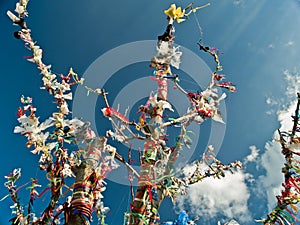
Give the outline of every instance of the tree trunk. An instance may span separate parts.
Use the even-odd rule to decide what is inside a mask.
[[[77,167],[73,169],[76,176],[76,180],[74,184],[72,198],[69,212],[67,213],[66,220],[66,225],[89,225],[91,220],[92,208],[94,200],[94,196],[92,192],[92,188],[95,184],[96,181],[94,176],[95,172],[92,166],[86,163],[82,163]]]

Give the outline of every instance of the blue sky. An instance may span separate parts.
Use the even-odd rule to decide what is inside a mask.
[[[196,43],[201,38],[205,44],[216,47],[222,52],[220,59],[227,79],[236,84],[237,92],[229,95],[225,101],[227,116],[225,134],[218,157],[226,163],[236,160],[244,160],[251,153],[250,149],[260,149],[256,160],[248,163],[245,170],[230,178],[228,183],[223,183],[219,189],[232,187],[232,183],[239,185],[240,195],[236,196],[230,194],[219,204],[204,205],[203,211],[208,218],[212,217],[216,219],[204,224],[216,224],[216,220],[226,220],[230,215],[239,221],[246,214],[250,217],[241,224],[254,224],[253,219],[265,216],[269,205],[272,201],[268,195],[272,189],[279,186],[281,174],[274,175],[276,179],[270,175],[268,168],[273,168],[280,163],[280,156],[272,153],[272,144],[265,144],[271,141],[275,130],[281,126],[278,120],[279,115],[285,115],[282,107],[289,108],[293,96],[287,90],[293,90],[299,86],[298,74],[299,66],[299,59],[298,55],[300,32],[297,26],[300,21],[299,1],[263,0],[227,0],[223,1],[213,0],[210,6],[196,13],[204,35],[200,37],[197,23],[193,15],[185,22],[176,26],[176,43],[183,46],[201,57],[212,70],[214,66],[212,59],[198,50]],[[69,1],[57,2],[45,0],[43,1],[30,1],[28,7],[29,12],[28,25],[32,31],[32,35],[44,51],[44,62],[52,65],[52,70],[56,73],[67,73],[71,65],[78,74],[83,76],[94,61],[107,52],[122,45],[133,42],[149,40],[154,40],[163,33],[167,23],[163,10],[168,8],[172,1],[162,0],[147,1],[143,0],[121,1]],[[52,100],[46,92],[39,90],[41,83],[38,71],[32,63],[26,61],[23,57],[30,54],[21,41],[14,39],[13,34],[17,29],[6,16],[6,11],[14,9],[14,1],[1,0],[0,5],[1,30],[0,34],[1,62],[0,72],[2,80],[2,87],[0,91],[3,109],[0,115],[0,126],[2,149],[0,182],[4,183],[4,176],[17,166],[23,169],[23,179],[20,183],[25,183],[30,177],[37,176],[40,180],[45,175],[37,169],[37,159],[25,146],[25,138],[13,133],[13,128],[17,125],[16,114],[19,103],[19,99],[22,94],[32,96],[41,119],[49,116],[49,110],[53,108]],[[105,200],[111,209],[108,219],[109,224],[122,224],[123,212],[128,209],[130,199],[128,186],[109,181],[109,187],[105,194]],[[146,63],[138,63],[119,69],[106,85],[112,95],[130,82],[150,75],[151,71]],[[6,200],[0,203],[2,214],[0,224],[7,224],[7,220],[11,217],[9,208],[10,202]],[[176,215],[165,209],[172,205],[168,200],[162,208],[161,218],[170,219]],[[204,140],[201,146],[205,146],[208,138],[203,132],[210,132],[211,123],[207,123],[201,131],[200,140]],[[96,114],[96,118],[101,120],[99,100],[95,109],[88,109]],[[196,88],[186,79],[182,79],[183,85],[192,90]],[[100,70],[94,79],[99,80],[105,75]],[[190,3],[186,1],[175,1],[176,4],[184,6]],[[235,206],[243,206],[240,213],[235,212]],[[112,67],[117,63],[112,60],[106,67]],[[6,190],[0,186],[0,192],[4,197]],[[202,5],[208,2],[198,1],[194,5]],[[222,211],[225,207],[224,212],[214,214],[214,209]],[[201,154],[203,149],[198,149],[194,155]],[[202,198],[201,193],[189,196]],[[144,87],[151,91],[151,86],[146,83]],[[229,199],[235,197],[241,200],[236,202]],[[266,183],[266,186],[258,186],[261,182]],[[199,192],[196,187],[191,193]],[[104,132],[98,125],[99,133]],[[120,102],[122,109],[127,108]],[[204,184],[203,193],[207,190]],[[180,200],[177,209],[181,206]],[[136,52],[128,52],[129,55]]]

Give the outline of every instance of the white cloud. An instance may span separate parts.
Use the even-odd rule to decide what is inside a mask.
[[[293,122],[291,116],[293,116],[295,112],[297,102],[297,98],[296,94],[300,91],[300,71],[298,70],[291,72],[289,70],[285,70],[284,72],[286,83],[287,81],[287,87],[285,92],[286,98],[285,103],[283,103],[282,109],[278,111],[277,116],[278,114],[278,120],[280,123],[280,130],[285,131],[291,130],[293,126]]]
[[[186,195],[182,196],[178,196],[177,202],[177,206],[180,210],[188,208],[191,214],[195,216],[199,216],[208,220],[214,218],[218,215],[228,218],[234,218],[241,222],[249,221],[251,219],[247,204],[250,194],[246,184],[246,180],[250,175],[245,173],[241,170],[233,174],[227,171],[225,178],[221,179],[214,178],[212,177],[204,179],[203,181],[190,186],[188,190]]]
[[[294,41],[291,40],[286,43],[285,42],[285,46],[293,46],[294,45]]]
[[[250,162],[254,162],[258,159],[259,153],[260,150],[256,148],[257,147],[253,145],[249,147],[250,151],[251,151],[250,155],[247,156],[244,160],[244,165],[245,165]]]
[[[281,110],[283,111],[278,112],[278,121],[279,121],[281,126],[280,129],[280,130],[284,131],[288,131],[292,129],[293,125],[292,117],[290,116],[293,116],[295,111],[296,105],[298,103],[294,102],[285,110]]]
[[[277,202],[276,195],[279,195],[282,188],[281,184],[283,183],[284,179],[283,175],[281,171],[285,161],[284,157],[281,152],[281,146],[278,142],[272,141],[268,141],[265,146],[265,150],[264,154],[260,157],[259,166],[266,170],[265,175],[259,177],[257,185],[257,191],[260,191],[260,194],[267,196],[268,205],[268,209],[272,210]],[[277,111],[278,120],[280,124],[280,131],[288,131],[292,129],[293,125],[291,116],[294,115],[295,110],[297,101],[296,98],[296,94],[300,89],[300,72],[297,70],[291,72],[287,69],[284,73],[287,84],[286,93],[285,91],[284,101],[281,100],[281,108],[283,109]],[[266,103],[273,105],[272,103],[278,101],[268,98]],[[278,139],[278,133],[276,130],[274,133],[274,139]]]
[[[269,105],[277,105],[278,103],[279,102],[269,97],[266,99],[266,103]]]
[[[280,98],[276,98],[276,99],[272,96],[270,96],[266,97],[266,104],[270,106],[270,108],[266,113],[266,114],[271,115],[275,113],[279,115],[280,114],[282,114],[284,110],[281,109],[286,109],[290,107],[291,103],[291,102],[295,102],[296,97],[296,93],[300,91],[300,70],[296,68],[292,71],[288,70],[283,71],[284,78],[286,83],[286,89],[284,93]]]
[[[266,110],[266,114],[271,115],[276,113],[278,109],[280,102],[280,100],[275,100],[274,98],[268,97],[266,99],[266,104],[270,106],[272,108],[267,111]]]
[[[262,195],[266,196],[268,204],[268,210],[273,209],[277,201],[275,196],[280,194],[281,186],[283,180],[283,176],[281,172],[281,168],[283,167],[284,162],[284,158],[281,152],[281,147],[279,143],[270,141],[266,143],[265,149],[265,153],[261,157],[260,162],[260,166],[266,170],[266,174],[259,177],[257,185],[257,189]]]
[[[284,71],[285,79],[287,83],[287,86],[285,94],[287,99],[285,99],[289,102],[287,103],[294,102],[296,97],[296,93],[300,91],[300,70],[298,69],[294,69],[294,71],[286,70]]]
[[[234,0],[233,3],[235,5],[242,5],[246,2],[243,0]]]

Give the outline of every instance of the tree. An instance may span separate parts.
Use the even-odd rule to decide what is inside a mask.
[[[138,109],[140,115],[138,122],[129,120],[126,115],[110,106],[106,90],[86,87],[87,91],[103,96],[105,106],[102,108],[103,115],[111,121],[113,129],[107,131],[107,137],[99,137],[89,128],[89,123],[77,118],[71,118],[67,100],[72,100],[71,85],[83,84],[83,80],[70,68],[68,75],[57,75],[50,70],[50,66],[44,64],[42,60],[43,51],[31,37],[31,31],[27,26],[25,19],[27,15],[27,0],[21,0],[16,6],[16,15],[8,10],[8,15],[14,23],[20,26],[20,30],[15,33],[15,37],[23,40],[33,55],[28,60],[36,64],[42,75],[43,86],[55,99],[58,111],[52,113],[48,119],[41,123],[36,115],[37,111],[30,97],[22,97],[20,102],[24,105],[18,109],[18,113],[20,126],[15,127],[15,133],[20,133],[28,139],[26,147],[33,147],[32,153],[40,155],[40,169],[44,171],[49,181],[49,189],[51,196],[49,203],[39,218],[32,210],[32,205],[38,195],[37,189],[39,185],[36,179],[32,179],[30,188],[30,198],[26,211],[20,202],[16,182],[21,174],[20,169],[15,169],[7,178],[6,186],[14,203],[13,211],[17,216],[11,219],[12,224],[59,224],[61,219],[66,224],[88,224],[92,217],[92,211],[96,212],[101,224],[105,224],[104,218],[108,209],[103,204],[101,192],[105,190],[104,180],[116,166],[115,158],[128,168],[129,177],[138,177],[138,186],[136,190],[131,189],[133,201],[131,205],[131,211],[126,213],[125,224],[160,224],[158,211],[161,203],[165,197],[170,197],[175,200],[177,194],[184,194],[187,187],[208,177],[213,176],[220,179],[224,177],[226,170],[232,172],[242,164],[238,161],[225,165],[217,159],[212,145],[203,153],[203,157],[195,163],[195,171],[186,177],[178,176],[174,168],[174,164],[182,148],[188,148],[191,140],[188,135],[188,128],[191,123],[200,124],[208,119],[213,119],[223,123],[218,107],[219,102],[225,98],[225,94],[220,94],[220,88],[224,88],[232,92],[236,91],[231,82],[224,81],[224,76],[218,73],[223,70],[219,60],[217,49],[198,43],[200,50],[212,56],[216,65],[215,69],[211,75],[211,81],[208,87],[201,92],[193,93],[182,88],[180,84],[180,75],[172,73],[172,67],[179,68],[181,53],[178,46],[174,45],[174,22],[181,23],[191,14],[204,7],[195,7],[191,4],[183,9],[174,4],[164,12],[168,18],[168,24],[165,32],[158,37],[157,48],[157,54],[151,59],[150,67],[154,69],[154,75],[151,79],[157,83],[157,91],[150,94],[148,101]],[[173,82],[178,91],[185,95],[190,105],[185,114],[175,118],[169,118],[165,122],[165,110],[172,110],[172,106],[168,101],[168,82]],[[141,170],[137,172],[131,165],[131,149],[129,149],[127,160],[120,154],[116,148],[108,143],[107,139],[112,139],[117,142],[128,143],[135,138],[143,142],[143,149],[139,158]],[[179,129],[175,143],[171,143],[167,139],[166,127],[172,126]],[[186,213],[182,211],[177,220],[177,224],[193,223],[188,217]],[[276,221],[272,219],[263,222],[268,223]],[[296,131],[299,121],[295,119],[296,123]],[[67,183],[69,186],[65,191],[64,187]],[[80,149],[76,149],[78,145],[82,145]],[[172,221],[164,224],[173,224]]]

